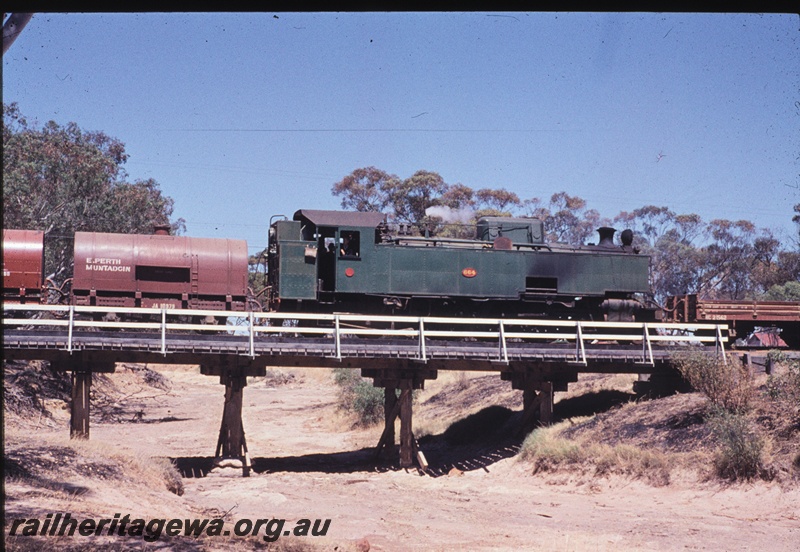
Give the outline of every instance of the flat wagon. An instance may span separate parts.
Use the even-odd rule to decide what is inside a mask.
[[[700,322],[727,323],[731,330],[731,336],[745,339],[758,328],[780,330],[780,337],[789,347],[800,348],[800,301],[768,301],[746,300],[739,301],[702,299],[695,294],[668,297],[665,309],[665,319],[670,322],[685,323]]]

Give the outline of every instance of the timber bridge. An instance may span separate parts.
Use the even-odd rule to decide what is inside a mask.
[[[116,363],[198,364],[203,375],[218,376],[226,391],[216,457],[241,459],[244,475],[249,475],[250,463],[242,420],[242,392],[249,376],[264,376],[268,367],[344,368],[361,369],[361,375],[384,389],[385,427],[376,449],[376,456],[396,446],[395,421],[400,418],[399,454],[401,467],[427,467],[424,455],[418,449],[412,428],[412,390],[423,388],[425,380],[435,380],[439,370],[494,371],[523,393],[523,427],[532,428],[536,422],[549,423],[552,418],[554,391],[563,391],[583,373],[632,373],[644,381],[675,378],[672,353],[693,346],[710,355],[724,356],[729,330],[725,324],[692,324],[521,319],[464,318],[240,312],[18,304],[3,304],[3,357],[10,360],[46,360],[55,368],[72,373],[71,437],[89,437],[89,394],[93,373],[114,373]],[[228,325],[186,323],[209,317],[228,320]],[[103,321],[110,312],[131,321]]]

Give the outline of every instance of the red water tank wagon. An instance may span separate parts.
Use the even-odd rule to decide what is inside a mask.
[[[10,303],[37,303],[42,301],[44,297],[44,233],[40,231],[7,229],[3,229],[2,254],[3,276],[3,301]]]
[[[199,309],[245,311],[247,306],[248,264],[247,243],[242,240],[185,237],[160,234],[148,235],[76,232],[74,250],[73,305]]]

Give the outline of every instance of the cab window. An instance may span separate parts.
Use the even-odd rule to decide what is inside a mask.
[[[340,238],[339,257],[342,258],[360,258],[360,232],[354,231],[343,231]]]

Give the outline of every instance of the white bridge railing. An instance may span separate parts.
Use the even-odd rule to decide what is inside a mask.
[[[73,334],[75,329],[157,331],[161,341],[161,353],[169,354],[167,336],[176,331],[235,335],[247,339],[249,356],[256,357],[256,344],[272,335],[328,337],[332,340],[333,358],[342,359],[342,337],[365,336],[414,339],[418,347],[418,360],[427,361],[426,341],[435,338],[458,340],[479,340],[497,344],[497,361],[509,362],[509,343],[522,343],[535,341],[575,343],[574,362],[587,365],[587,344],[607,342],[642,343],[642,363],[654,365],[653,343],[713,344],[717,355],[725,359],[724,345],[728,338],[727,324],[684,324],[645,322],[607,322],[560,320],[434,317],[388,316],[349,314],[318,314],[141,308],[131,308],[19,304],[3,304],[3,328],[67,328],[66,350],[72,352],[74,348]],[[115,321],[98,319],[111,313],[129,320]],[[226,320],[225,325],[196,322],[205,319]]]

